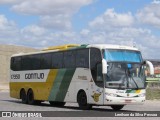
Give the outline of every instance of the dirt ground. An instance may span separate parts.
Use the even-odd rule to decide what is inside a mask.
[[[0,92],[4,91],[8,91],[9,89],[9,83],[0,83]]]

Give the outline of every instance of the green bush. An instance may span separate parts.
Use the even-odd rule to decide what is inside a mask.
[[[152,88],[148,87],[146,90],[146,99],[149,100],[160,100],[160,88]]]

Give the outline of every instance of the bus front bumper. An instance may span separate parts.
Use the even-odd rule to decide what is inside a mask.
[[[144,104],[145,100],[145,97],[134,97],[130,98],[124,97],[120,98],[122,97],[117,97],[107,96],[105,99],[104,104],[107,105],[129,105],[127,104],[133,105],[140,104]]]

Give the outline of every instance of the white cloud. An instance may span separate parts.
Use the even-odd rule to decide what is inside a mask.
[[[14,11],[19,12],[24,14],[45,15],[62,14],[72,14],[76,12],[77,12],[78,9],[83,6],[86,5],[87,5],[94,1],[92,0],[26,0],[24,1],[19,4],[14,5],[12,8]]]
[[[160,28],[160,11],[159,13],[160,9],[160,1],[156,1],[158,0],[154,1],[150,4],[143,8],[144,9],[139,10],[136,16],[140,23],[147,24],[155,27]]]
[[[15,27],[15,23],[13,21],[9,21],[4,15],[0,15],[0,29],[3,30],[12,28],[14,25]]]
[[[80,33],[82,36],[85,36],[89,34],[90,32],[90,30],[86,29],[82,29]]]
[[[67,30],[72,28],[70,17],[72,16],[64,15],[58,15],[56,16],[41,16],[40,19],[40,25],[47,28],[58,30]]]
[[[0,0],[0,4],[13,4],[22,2],[24,0]]]
[[[109,29],[113,27],[123,27],[132,26],[132,25],[134,22],[134,18],[130,12],[121,14],[116,13],[114,10],[115,9],[108,9],[104,14],[96,18],[94,19],[96,20],[91,21],[89,24],[90,27],[93,27],[99,29]]]
[[[56,29],[62,29],[60,30],[66,29],[70,29],[72,25],[71,24],[71,19],[72,15],[76,13],[81,7],[89,4],[93,2],[95,0],[26,0],[22,2],[21,2],[18,4],[13,5],[11,9],[16,12],[23,14],[32,15],[36,15],[40,16],[40,25],[42,25],[44,27]]]
[[[135,16],[133,16],[130,12],[126,13],[118,13],[113,10],[115,9],[107,9],[105,13],[100,16],[96,17],[94,20],[89,23],[89,27],[86,32],[85,31],[85,29],[80,32],[82,33],[87,33],[81,35],[82,37],[87,39],[89,43],[102,43],[130,45],[136,43],[137,45],[143,53],[143,56],[146,58],[152,57],[153,58],[157,58],[159,55],[160,57],[160,53],[154,54],[153,55],[154,52],[152,51],[159,49],[159,45],[160,43],[159,38],[154,35],[153,35],[152,31],[146,28],[137,27],[136,24],[137,20],[136,22]],[[155,44],[156,42],[156,46]]]
[[[4,43],[5,44],[11,42],[16,43],[17,41],[16,35],[17,37],[19,32],[19,31],[16,25],[13,21],[8,20],[4,15],[0,15],[0,38],[1,44]]]
[[[24,28],[21,30],[22,34],[26,34],[32,36],[39,36],[46,35],[44,34],[48,31],[46,29],[36,25],[30,25],[32,26],[28,26]]]
[[[27,26],[21,29],[17,27],[14,21],[8,20],[4,15],[0,15],[0,42],[3,43],[16,44],[34,47],[42,47],[59,45],[72,43],[83,44],[103,43],[120,44],[130,44],[134,42],[136,43],[138,47],[142,50],[143,54],[146,58],[159,58],[160,54],[159,52],[154,53],[159,50],[159,46],[160,42],[157,36],[153,35],[152,31],[146,28],[136,27],[136,18],[143,23],[158,26],[159,24],[159,12],[158,14],[159,8],[158,9],[159,3],[155,1],[151,4],[145,7],[139,11],[136,15],[136,17],[129,12],[123,13],[117,13],[114,9],[110,9],[106,10],[103,14],[97,17],[93,20],[89,22],[88,28],[83,28],[79,33],[72,30],[71,18],[76,11],[82,6],[90,4],[94,0],[56,0],[27,0],[20,3],[13,4],[12,10],[23,14],[36,15],[40,16],[39,24]],[[150,21],[149,15],[154,18]],[[0,0],[0,4],[2,3]],[[157,10],[154,9],[157,8]]]
[[[155,0],[151,3],[159,4],[160,2],[160,0]]]

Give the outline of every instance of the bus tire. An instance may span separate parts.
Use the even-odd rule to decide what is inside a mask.
[[[29,89],[27,95],[28,104],[32,105],[35,104],[34,95],[33,91],[31,90],[33,89]]]
[[[79,93],[78,91],[77,100],[78,104],[80,109],[87,110],[91,109],[92,107],[92,105],[88,104],[87,101],[87,97],[85,92],[84,91],[80,91]]]
[[[23,104],[27,104],[28,103],[27,98],[27,97],[26,93],[24,89],[21,89],[20,94],[20,99],[21,99]]]
[[[123,105],[111,105],[111,108],[116,111],[120,110],[125,106]]]
[[[59,107],[63,107],[65,104],[65,102],[61,102],[49,101],[49,102],[51,106]]]

